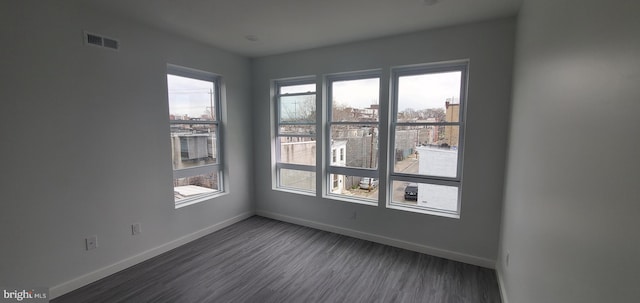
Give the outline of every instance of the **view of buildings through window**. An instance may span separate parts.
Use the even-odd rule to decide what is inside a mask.
[[[396,73],[394,81],[397,91],[394,101],[393,125],[392,134],[394,144],[393,157],[393,169],[391,173],[391,205],[414,207],[426,210],[432,210],[457,214],[459,210],[459,192],[461,181],[460,172],[462,115],[461,106],[462,91],[466,74],[466,65],[435,69],[401,70]]]
[[[218,84],[216,76],[177,67],[169,66],[167,76],[171,149],[172,161],[174,173],[173,187],[176,206],[201,199],[222,191],[222,176],[220,158],[219,113],[219,96]]]
[[[282,82],[277,84],[276,109],[277,118],[276,133],[276,174],[277,186],[281,188],[314,192],[316,187],[316,104],[315,81],[295,81],[293,82]]]
[[[329,181],[330,186],[327,192],[333,196],[362,200],[372,203],[377,203],[378,197],[378,186],[379,108],[380,80],[379,76],[373,76],[353,77],[347,76],[345,77],[329,78],[328,82],[331,111],[328,119],[330,131],[329,135],[331,162],[328,163]]]
[[[401,69],[394,70],[393,82],[395,95],[390,102],[391,119],[390,124],[389,165],[389,206],[406,210],[423,210],[458,214],[461,182],[461,165],[464,95],[466,87],[466,62],[447,66]],[[382,165],[379,148],[387,148],[388,143],[380,144],[380,77],[374,74],[353,76],[345,75],[327,77],[327,108],[326,161],[327,195],[350,201],[377,204],[379,199],[379,165]],[[315,192],[316,182],[316,113],[315,78],[306,83],[289,85],[278,84],[277,162],[278,187]]]

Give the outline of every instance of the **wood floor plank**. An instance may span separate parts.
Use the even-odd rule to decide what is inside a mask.
[[[77,302],[379,302],[490,303],[501,302],[495,272],[488,269],[331,233],[255,216],[98,281],[55,299],[52,303]]]

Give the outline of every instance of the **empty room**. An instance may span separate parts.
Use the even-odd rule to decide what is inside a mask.
[[[2,144],[0,179],[0,302],[453,302],[556,303],[636,302],[640,301],[640,89],[640,2],[627,0],[355,0],[303,1],[281,0],[50,0],[1,0],[0,5],[0,140]]]

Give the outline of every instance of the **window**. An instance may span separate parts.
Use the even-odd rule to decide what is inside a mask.
[[[275,129],[276,139],[275,156],[276,160],[275,167],[275,188],[311,193],[315,193],[316,185],[316,90],[315,79],[304,79],[291,81],[278,81],[275,86],[276,90],[275,100],[276,110]]]
[[[383,138],[389,137],[389,144],[382,144],[389,159],[379,159],[381,74],[377,72],[364,72],[326,76],[323,83],[326,88],[326,125],[317,120],[316,111],[318,105],[315,78],[275,81],[275,110],[274,189],[312,194],[316,194],[317,154],[317,139],[321,140],[323,170],[322,197],[377,206],[381,198],[386,201],[387,208],[459,218],[462,183],[462,170],[468,61],[458,61],[449,63],[393,68],[389,86],[390,96],[388,112],[383,108],[384,115],[389,114],[389,124],[382,127]],[[182,151],[182,158],[198,157],[201,153],[202,142],[189,141],[190,150]],[[389,166],[387,183],[379,184],[379,168]],[[379,185],[387,189],[387,197],[379,197]],[[323,129],[322,137],[317,137],[317,131]]]
[[[167,69],[167,78],[171,151],[173,170],[173,182],[175,206],[179,207],[203,201],[224,192],[223,181],[220,125],[220,100],[219,77],[212,74],[181,67],[169,65]]]
[[[459,217],[462,174],[462,165],[465,97],[467,73],[467,62],[462,63],[434,66],[403,68],[395,69],[393,75],[394,93],[391,132],[392,144],[389,151],[390,161],[393,165],[390,172],[391,196],[389,207],[413,211],[432,213],[454,217]]]
[[[328,188],[327,196],[353,202],[372,204],[378,204],[378,159],[379,115],[380,76],[376,74],[360,74],[358,75],[349,75],[331,76],[327,78],[328,98],[327,153],[332,161],[327,164],[328,183],[333,185]],[[336,150],[340,151],[339,162],[336,156]]]

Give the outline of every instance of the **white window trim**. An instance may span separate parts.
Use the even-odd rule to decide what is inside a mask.
[[[317,126],[319,121],[318,114],[318,90],[315,76],[313,77],[304,77],[289,79],[281,79],[273,81],[273,102],[272,107],[274,110],[272,127],[273,135],[273,143],[272,150],[273,158],[272,185],[272,190],[311,196],[316,196],[316,184],[313,184],[313,189],[309,190],[281,185],[280,171],[284,169],[313,172],[317,176],[317,172],[316,165],[308,165],[285,163],[279,162],[280,156],[280,147],[278,141],[279,137],[315,137],[316,149],[320,146],[318,130]],[[293,122],[281,123],[280,118],[281,114],[280,109],[280,97],[287,96],[303,96],[306,95],[314,95],[316,102],[316,121],[312,122]],[[280,134],[280,125],[303,125],[312,127],[314,131],[314,135],[288,134]],[[304,85],[306,84],[316,86],[313,93],[308,92],[285,94],[280,94],[280,88],[284,86]]]
[[[345,73],[328,75],[324,77],[324,82],[326,89],[326,99],[325,128],[324,142],[326,159],[324,167],[323,177],[325,185],[323,189],[323,198],[361,204],[378,207],[380,196],[376,200],[357,197],[352,197],[331,193],[330,176],[334,174],[349,176],[367,177],[380,179],[380,155],[378,155],[376,169],[334,166],[332,166],[331,129],[331,125],[377,125],[379,135],[381,131],[381,118],[379,115],[377,123],[367,122],[332,122],[333,105],[332,98],[332,82],[377,78],[380,80],[378,88],[379,99],[379,103],[382,99],[382,78],[381,71],[377,70],[374,71],[366,71]],[[378,151],[380,151],[380,141],[378,137]]]
[[[320,79],[314,77],[302,77],[290,79],[275,80],[273,86],[276,90],[272,93],[275,109],[272,136],[274,142],[272,164],[273,170],[272,189],[285,192],[313,196],[371,206],[458,219],[462,209],[463,168],[468,80],[469,76],[469,60],[457,60],[455,61],[392,67],[388,76],[382,74],[382,69],[326,75]],[[394,172],[396,128],[404,125],[412,125],[427,126],[431,125],[444,126],[450,125],[459,127],[457,168],[455,177],[430,176]],[[397,121],[398,78],[404,76],[444,72],[457,71],[462,72],[461,79],[459,117],[458,122],[424,122],[414,123]],[[315,126],[316,154],[316,165],[305,165],[278,163],[279,155],[279,147],[277,141],[279,130],[279,91],[281,86],[297,85],[300,84],[316,84],[316,123],[302,123],[301,125]],[[354,80],[376,78],[380,79],[379,94],[380,114],[377,123],[365,122],[332,122],[332,82],[337,81]],[[376,125],[378,129],[378,162],[375,169],[337,166],[333,166],[333,157],[331,145],[331,125]],[[421,206],[413,206],[393,202],[393,181],[403,181],[456,187],[458,191],[457,212]],[[331,178],[334,174],[339,175],[377,178],[381,182],[385,179],[385,184],[380,183],[380,189],[384,186],[386,194],[375,200],[341,195],[331,193]],[[291,169],[315,173],[317,187],[308,191],[297,188],[279,187],[279,169]],[[389,117],[382,117],[382,113],[388,113]],[[383,139],[388,143],[385,149]],[[303,135],[286,135],[282,136],[301,136]],[[382,93],[389,94],[389,99]],[[385,172],[385,176],[381,176],[381,172]]]
[[[387,191],[386,204],[386,208],[427,214],[459,219],[461,212],[464,149],[465,135],[467,95],[469,71],[469,59],[431,64],[416,65],[392,68],[392,83],[391,88],[393,91],[390,107],[389,136],[390,140],[388,148],[389,178],[388,182],[390,190]],[[446,126],[448,125],[459,126],[457,170],[456,177],[427,176],[423,175],[399,173],[394,172],[396,127],[406,125],[416,126],[431,125]],[[460,97],[459,122],[414,123],[397,122],[398,104],[398,83],[399,77],[404,76],[438,73],[453,71],[461,71]],[[393,202],[393,191],[391,188],[394,181],[404,181],[408,182],[452,186],[458,188],[457,211],[451,211],[421,206],[414,206],[401,204]]]
[[[167,64],[166,75],[173,75],[205,81],[212,82],[214,86],[215,117],[216,121],[195,121],[169,120],[169,125],[174,124],[208,124],[215,125],[217,130],[216,139],[216,155],[217,163],[213,164],[209,164],[180,169],[174,169],[172,179],[197,175],[217,171],[218,189],[214,192],[183,199],[177,202],[173,198],[175,210],[176,209],[202,202],[224,195],[228,193],[225,182],[224,161],[224,131],[222,109],[222,91],[221,76],[212,73],[176,65]]]

